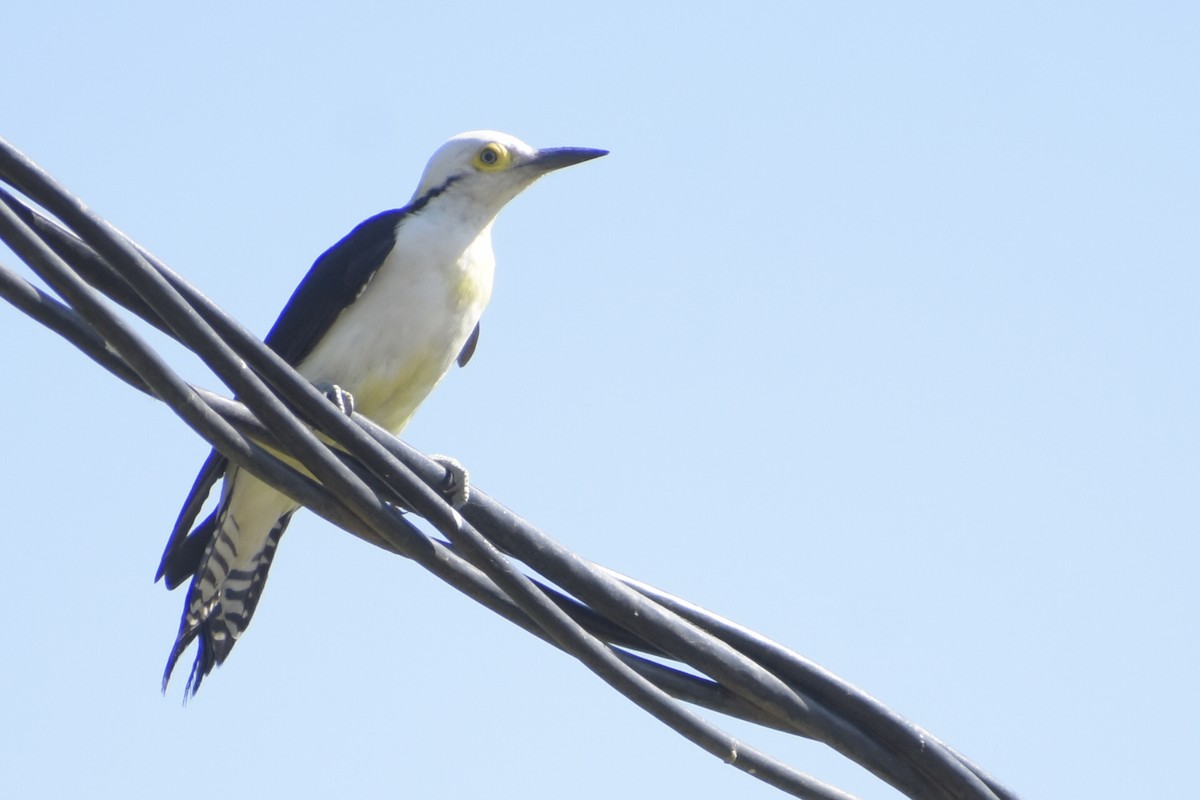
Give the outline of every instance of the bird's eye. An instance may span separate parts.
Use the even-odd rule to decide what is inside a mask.
[[[511,153],[502,145],[492,141],[480,149],[476,155],[474,161],[476,167],[481,170],[488,171],[498,171],[507,168],[511,161]]]

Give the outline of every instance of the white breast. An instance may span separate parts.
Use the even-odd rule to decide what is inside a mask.
[[[354,394],[356,410],[397,433],[454,362],[490,299],[494,269],[489,220],[480,229],[431,208],[417,215],[404,219],[398,227],[398,243],[355,302],[343,312],[298,369],[309,381],[333,383]]]

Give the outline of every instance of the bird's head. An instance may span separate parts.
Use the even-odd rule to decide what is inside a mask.
[[[473,131],[455,136],[439,148],[429,160],[413,198],[414,203],[428,196],[448,192],[469,198],[494,213],[540,177],[548,172],[605,155],[607,150],[571,147],[537,149],[510,135],[493,131]]]

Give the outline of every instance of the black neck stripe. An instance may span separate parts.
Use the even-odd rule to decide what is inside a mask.
[[[438,186],[432,188],[409,204],[404,210],[407,213],[420,213],[430,201],[444,193],[449,187],[462,177],[458,175],[452,175],[446,179],[443,183]]]

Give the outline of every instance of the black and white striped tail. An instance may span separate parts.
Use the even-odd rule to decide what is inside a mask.
[[[217,525],[215,515],[200,526],[197,533],[207,524],[216,530],[209,540],[191,584],[178,635],[169,657],[163,679],[164,693],[177,661],[194,639],[198,642],[198,649],[185,691],[185,698],[196,693],[204,677],[225,660],[236,641],[248,625],[261,595],[276,549],[293,513],[289,512],[277,520],[257,554],[239,554],[233,534],[237,524],[228,514],[220,514],[221,522]],[[246,565],[241,568],[233,568],[240,562]]]

